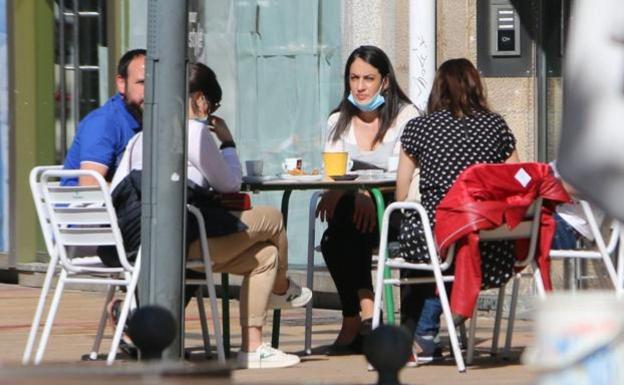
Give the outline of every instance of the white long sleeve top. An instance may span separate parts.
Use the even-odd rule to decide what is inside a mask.
[[[230,147],[219,150],[216,141],[208,126],[198,120],[188,120],[188,136],[187,145],[188,151],[187,178],[202,187],[211,187],[220,193],[239,192],[242,181],[242,167],[236,149]],[[111,183],[112,191],[131,170],[142,170],[142,131],[130,140]]]
[[[334,142],[331,134],[340,117],[340,113],[336,112],[330,115],[328,119],[325,137],[324,151],[332,152],[339,151],[345,151],[349,153],[350,159],[369,163],[381,168],[386,169],[388,165],[388,158],[392,156],[398,156],[401,148],[400,141],[400,137],[407,122],[414,118],[419,116],[418,110],[412,105],[404,105],[383,138],[382,142],[377,144],[375,150],[363,150],[358,146],[354,131],[351,122],[346,130],[338,140]]]

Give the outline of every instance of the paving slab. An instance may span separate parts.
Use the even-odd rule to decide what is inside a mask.
[[[236,384],[375,384],[377,376],[375,372],[368,372],[364,356],[328,357],[322,354],[324,348],[332,342],[338,332],[340,324],[340,312],[332,310],[314,309],[313,356],[303,355],[303,327],[304,311],[301,309],[282,311],[281,349],[302,355],[302,363],[291,369],[233,370],[230,376],[211,377],[201,354],[194,354],[191,362],[176,363],[185,367],[186,373],[171,371],[168,376],[158,372],[136,374],[137,370],[147,370],[140,363],[120,357],[111,368],[106,368],[103,361],[87,362],[80,358],[90,350],[104,302],[104,293],[67,290],[63,297],[44,359],[45,365],[39,368],[21,367],[21,359],[40,289],[0,283],[0,303],[3,309],[0,313],[0,384],[38,384],[44,382],[48,385],[86,383],[90,385],[103,384],[161,384],[229,383]],[[400,379],[405,384],[529,384],[534,377],[519,361],[520,352],[532,341],[530,321],[518,321],[515,329],[511,361],[507,361],[488,355],[491,341],[492,319],[480,317],[477,332],[477,357],[466,373],[458,373],[453,360],[446,351],[446,358],[443,362],[402,369]],[[186,348],[195,351],[202,346],[199,318],[195,304],[191,302],[186,313]],[[240,329],[238,325],[238,301],[232,301],[231,308],[232,341],[233,351],[237,350],[240,343]],[[109,328],[102,344],[102,352],[106,352],[109,346],[111,329]],[[265,340],[270,341],[270,323],[265,329]],[[196,371],[195,375],[188,375],[192,370]]]

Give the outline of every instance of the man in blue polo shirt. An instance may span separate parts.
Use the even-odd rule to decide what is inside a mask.
[[[127,144],[132,137],[142,129],[142,117],[144,98],[145,61],[146,52],[143,48],[127,51],[120,59],[115,80],[118,92],[103,105],[90,113],[80,122],[75,136],[64,163],[64,169],[77,169],[94,170],[104,176],[107,181],[111,180]],[[90,177],[81,177],[80,180],[74,179],[63,180],[64,185],[87,185],[97,183]]]

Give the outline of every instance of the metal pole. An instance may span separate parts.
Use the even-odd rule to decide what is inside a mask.
[[[148,21],[143,148],[142,213],[142,244],[143,248],[140,291],[140,304],[157,304],[169,310],[175,318],[179,332],[170,347],[163,352],[163,360],[177,360],[182,357],[183,309],[183,286],[186,210],[186,106],[187,96],[186,75],[187,53],[187,1],[171,0],[150,0],[148,7]]]
[[[410,0],[409,5],[410,24],[409,29],[409,96],[412,102],[422,111],[426,111],[427,102],[435,75],[436,67],[436,0]]]
[[[80,37],[79,28],[80,20],[78,12],[78,0],[73,0],[73,10],[72,14],[73,26],[72,33],[73,31],[73,43],[74,47],[73,58],[73,71],[74,77],[72,101],[73,132],[75,134],[79,122],[81,118],[80,113],[81,82],[80,63],[80,42],[79,44]]]
[[[548,121],[547,120],[547,101],[548,96],[547,61],[545,49],[544,22],[545,5],[544,0],[538,0],[539,11],[537,15],[537,38],[535,39],[536,59],[536,83],[537,105],[537,133],[536,137],[537,141],[537,160],[540,162],[547,162]]]
[[[66,79],[66,68],[65,25],[66,21],[65,14],[65,6],[64,1],[59,1],[59,21],[58,25],[59,41],[59,75],[60,119],[60,159],[65,160],[67,149],[67,123],[66,119],[67,109],[66,96],[67,98]]]

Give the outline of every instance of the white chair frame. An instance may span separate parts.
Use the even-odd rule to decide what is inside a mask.
[[[130,307],[134,305],[134,294],[138,281],[140,266],[140,248],[134,266],[128,261],[112,203],[107,183],[101,175],[91,170],[60,170],[58,166],[43,166],[34,168],[30,175],[30,182],[36,209],[50,259],[46,275],[22,360],[25,365],[30,362],[33,348],[49,290],[57,268],[60,268],[60,274],[33,362],[37,366],[42,360],[65,285],[75,283],[101,285],[106,285],[108,289],[94,344],[89,355],[91,359],[97,358],[107,319],[106,305],[112,300],[115,288],[123,286],[127,288],[120,316],[116,326],[107,360],[108,366],[114,362]],[[76,247],[101,245],[115,246],[119,257],[121,267],[107,267],[97,258],[73,258]],[[97,186],[60,186],[58,182],[60,178],[71,178],[85,176],[95,178]]]
[[[621,234],[621,226],[619,222],[615,220],[612,221],[611,232],[608,243],[605,242],[592,209],[590,203],[584,200],[580,200],[579,203],[588,222],[591,231],[593,235],[597,250],[578,250],[574,249],[564,250],[551,250],[549,254],[551,259],[571,259],[602,260],[605,266],[610,280],[613,285],[617,295],[621,296],[624,292],[622,285],[622,277],[624,266],[622,262],[623,253],[619,253],[618,258],[618,266],[617,271],[613,264],[611,257],[616,250]],[[519,289],[519,274],[514,279],[512,290],[510,310],[508,320],[506,340],[502,356],[504,358],[510,357],[511,340],[515,319],[515,309],[517,304]],[[499,324],[501,316],[497,311],[496,324]],[[503,298],[499,298],[499,303],[502,303]]]
[[[580,200],[579,203],[580,204],[594,239],[597,250],[577,250],[573,249],[567,250],[550,250],[550,257],[553,259],[586,259],[601,260],[604,264],[611,282],[615,290],[619,292],[624,289],[618,283],[618,273],[612,261],[611,257],[615,251],[619,240],[620,226],[617,221],[612,221],[611,232],[608,243],[605,242],[594,214],[590,203],[584,200]]]
[[[306,282],[306,286],[313,291],[314,272],[317,270],[314,264],[314,257],[316,249],[315,244],[315,237],[316,231],[315,226],[316,222],[316,218],[315,214],[317,205],[319,200],[323,195],[323,191],[316,191],[310,196],[308,223],[308,252],[307,259]],[[312,331],[313,299],[307,303],[306,307],[304,329],[304,350],[305,354],[310,355],[312,354],[311,348],[312,340]]]
[[[216,342],[218,360],[220,364],[225,365],[226,361],[223,343],[223,337],[218,309],[217,299],[212,269],[212,263],[209,251],[206,233],[206,226],[203,216],[198,208],[188,203],[187,207],[191,215],[194,215],[198,224],[200,247],[202,255],[202,260],[198,261],[187,261],[186,268],[194,269],[203,269],[205,274],[206,279],[194,279],[188,278],[184,281],[186,285],[193,284],[206,285],[210,299],[210,303],[213,322],[213,326]],[[203,302],[202,288],[200,287],[196,293],[205,352],[208,356],[210,352],[210,345],[208,329],[206,319],[206,314]]]
[[[452,282],[455,276],[442,274],[452,265],[454,257],[454,245],[450,248],[445,260],[441,263],[439,257],[426,210],[419,202],[394,202],[387,207],[383,219],[380,239],[378,268],[375,285],[373,328],[379,326],[383,289],[385,284],[401,285],[410,284],[435,283],[438,290],[454,358],[459,372],[465,372],[466,368],[461,352],[456,329],[449,325],[454,325],[449,302],[444,282]],[[387,257],[389,217],[394,210],[413,210],[420,216],[428,249],[430,263],[411,263]],[[540,222],[541,198],[537,199],[529,213],[533,215],[522,222],[513,229],[509,229],[504,225],[492,230],[484,230],[479,232],[480,240],[530,239],[529,254],[523,261],[516,262],[516,266],[526,266],[531,264],[533,268],[533,276],[536,283],[539,295],[543,298],[545,294],[544,287],[539,268],[534,259],[537,243],[537,238]],[[403,278],[384,278],[384,266],[393,269],[404,269],[428,271],[433,273],[433,277]],[[472,361],[472,354],[475,324],[471,322],[470,338],[473,342],[469,342],[468,362]],[[496,340],[498,337],[498,328],[495,327]]]

